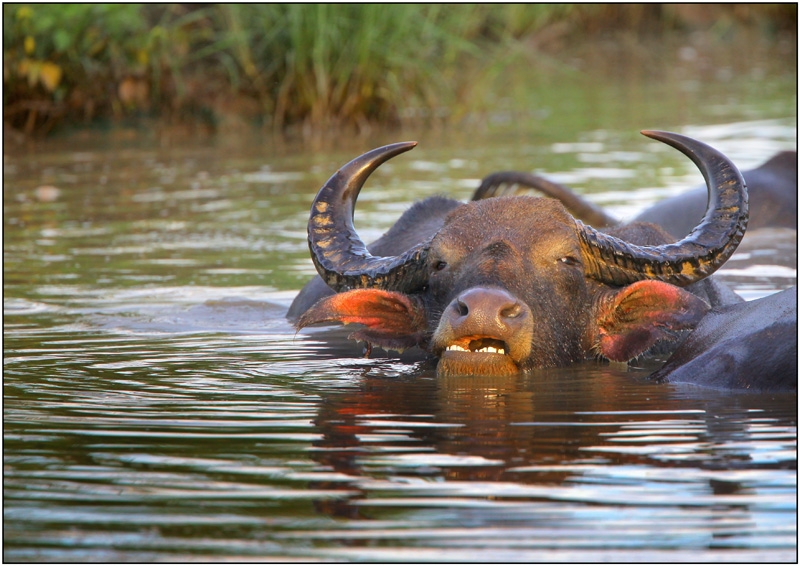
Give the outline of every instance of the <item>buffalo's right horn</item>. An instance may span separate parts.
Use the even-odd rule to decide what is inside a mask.
[[[675,133],[652,131],[642,131],[644,135],[672,146],[688,156],[700,170],[706,180],[709,196],[707,211],[699,225],[687,236],[678,242],[657,246],[637,246],[598,231],[576,220],[588,276],[605,283],[623,286],[643,279],[654,279],[680,286],[684,286],[707,277],[727,261],[739,244],[744,234],[748,220],[748,197],[744,179],[733,163],[719,151],[697,140]]]
[[[428,242],[417,245],[399,256],[380,257],[372,256],[354,229],[353,222],[355,202],[364,183],[371,173],[387,160],[416,146],[416,142],[402,142],[374,149],[349,162],[333,175],[320,190],[312,205],[308,226],[308,240],[313,262],[318,272],[327,285],[337,292],[360,288],[376,288],[410,293],[423,287],[427,282],[425,263],[428,250]]]

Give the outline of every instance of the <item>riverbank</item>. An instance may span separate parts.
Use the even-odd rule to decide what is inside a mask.
[[[362,135],[378,127],[484,125],[524,112],[541,99],[557,95],[560,82],[600,69],[629,81],[633,77],[645,82],[672,72],[673,60],[689,61],[692,76],[674,77],[680,80],[718,80],[720,74],[734,78],[742,72],[770,72],[765,65],[793,65],[796,60],[796,5],[625,5],[617,6],[583,5],[440,6],[428,5],[109,5],[4,5],[4,128],[10,141],[40,138],[72,128],[148,125],[178,137],[260,131],[283,137],[308,138],[334,132]]]

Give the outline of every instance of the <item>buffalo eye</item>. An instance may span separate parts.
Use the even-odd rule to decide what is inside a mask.
[[[434,263],[434,268],[436,271],[440,271],[444,270],[447,266],[447,262],[443,261],[438,261]]]
[[[576,258],[572,256],[564,256],[558,260],[566,265],[574,266],[579,264],[579,260]]]

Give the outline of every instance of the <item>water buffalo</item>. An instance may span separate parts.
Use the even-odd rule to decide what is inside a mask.
[[[558,200],[525,196],[485,199],[464,203],[438,197],[417,203],[369,250],[352,227],[355,202],[366,179],[383,162],[416,146],[415,142],[399,143],[373,150],[348,163],[330,178],[313,201],[308,226],[310,254],[322,280],[335,294],[320,292],[319,283],[310,283],[294,301],[287,316],[300,328],[319,323],[342,322],[364,325],[350,337],[394,351],[419,346],[438,358],[437,372],[441,375],[483,374],[506,375],[538,367],[562,366],[590,358],[601,357],[616,361],[628,361],[680,331],[693,328],[710,307],[705,300],[683,288],[704,280],[727,260],[743,237],[748,217],[747,191],[740,173],[725,156],[705,144],[678,134],[652,131],[642,133],[674,147],[691,158],[706,178],[709,196],[708,212],[694,231],[676,243],[656,225],[641,223],[618,227],[601,232],[572,217]]]
[[[767,227],[797,228],[797,151],[784,151],[778,153],[757,168],[742,172],[748,191],[750,219],[748,225],[749,230]],[[548,196],[560,200],[575,217],[596,227],[605,227],[619,225],[620,221],[574,192],[569,188],[537,175],[513,171],[501,171],[485,177],[473,196],[475,200],[489,197],[513,194],[518,187],[532,188]],[[707,206],[707,191],[705,187],[697,187],[686,192],[658,202],[635,217],[632,222],[651,222],[659,225],[675,238],[679,238],[688,233],[701,219]]]
[[[662,367],[650,377],[655,380],[700,385],[725,389],[743,389],[759,391],[797,390],[797,286],[775,294],[749,302],[724,306],[710,310],[690,335],[677,349]]]

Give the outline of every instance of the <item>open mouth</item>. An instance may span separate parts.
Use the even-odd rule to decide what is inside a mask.
[[[472,375],[495,376],[516,374],[520,371],[518,366],[509,354],[510,348],[506,342],[494,338],[473,336],[459,338],[445,348],[441,354],[436,373],[441,376],[468,376]]]
[[[445,352],[460,352],[487,353],[505,355],[508,350],[506,343],[497,339],[481,337],[482,338],[467,339],[461,340],[457,343],[446,346]]]

